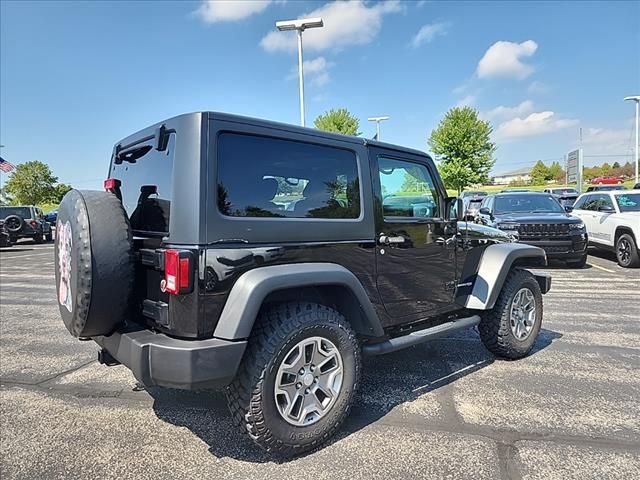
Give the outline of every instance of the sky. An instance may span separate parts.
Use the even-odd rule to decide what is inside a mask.
[[[362,136],[372,138],[376,127],[366,117],[387,114],[391,118],[381,125],[383,141],[428,151],[427,138],[449,108],[468,104],[493,124],[492,140],[497,143],[495,175],[527,166],[538,160],[562,162],[565,154],[580,145],[580,129],[586,164],[632,160],[634,109],[623,97],[640,94],[640,2],[518,2],[352,1],[348,2],[304,1],[95,1],[0,1],[0,140],[2,157],[15,164],[37,159],[48,163],[60,180],[79,188],[101,188],[113,145],[122,138],[142,128],[183,112],[215,110],[295,124],[299,122],[296,33],[276,31],[275,21],[310,16],[322,16],[326,27],[304,32],[306,123],[330,108],[347,108],[360,119]]]

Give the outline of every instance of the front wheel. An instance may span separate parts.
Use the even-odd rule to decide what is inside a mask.
[[[51,242],[53,240],[53,236],[52,233],[49,233],[45,235],[45,239],[47,242]]]
[[[354,333],[346,321],[337,311],[319,304],[303,302],[291,302],[269,309],[258,319],[237,376],[227,390],[228,404],[236,425],[262,448],[278,456],[291,457],[316,448],[329,439],[338,429],[346,417],[354,399],[360,372],[360,350]]]
[[[638,247],[634,239],[630,234],[624,233],[617,238],[616,245],[616,256],[619,265],[626,268],[631,268],[640,266],[640,256],[638,251]]]
[[[526,356],[532,348],[541,327],[543,311],[542,295],[539,284],[531,273],[525,270],[516,268],[511,270],[505,281],[501,291],[492,310],[485,313],[479,325],[479,331],[481,339],[486,348],[498,357],[510,359],[517,359]]]

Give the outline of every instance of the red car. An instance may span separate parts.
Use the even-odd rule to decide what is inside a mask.
[[[593,185],[612,184],[622,184],[624,181],[624,179],[620,177],[602,176],[595,178],[591,180],[591,184]]]

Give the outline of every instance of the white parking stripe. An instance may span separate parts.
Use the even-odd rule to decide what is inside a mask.
[[[590,263],[589,265],[600,270],[611,273],[616,273],[616,271],[608,269],[604,267],[597,265],[593,263]]]

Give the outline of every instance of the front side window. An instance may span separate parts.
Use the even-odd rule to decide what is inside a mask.
[[[229,133],[222,133],[218,141],[218,161],[217,202],[219,211],[225,216],[238,217],[311,218],[335,219],[357,219],[360,215],[360,195],[356,157],[352,151],[326,146],[266,137]]]
[[[379,161],[379,175],[383,201],[383,213],[385,217],[435,218],[439,216],[440,208],[439,196],[432,177],[430,173],[424,165],[405,161],[381,157]]]

